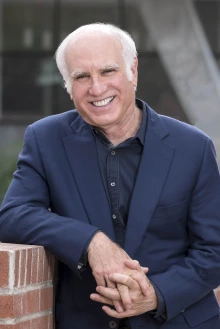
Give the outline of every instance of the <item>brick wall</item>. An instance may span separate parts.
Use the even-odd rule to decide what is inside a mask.
[[[215,290],[215,294],[219,304],[220,306],[220,286],[216,289]]]
[[[53,329],[53,323],[52,311],[53,303],[53,288],[52,284],[54,265],[54,257],[42,247],[36,246],[9,244],[0,243],[0,329]]]
[[[53,288],[52,284],[54,267],[54,257],[42,247],[36,246],[9,244],[0,243],[0,329],[53,329],[53,317],[52,313],[53,301]],[[215,292],[220,305],[220,286]]]

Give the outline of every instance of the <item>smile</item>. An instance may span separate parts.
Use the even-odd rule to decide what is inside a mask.
[[[114,96],[110,97],[109,97],[103,100],[98,101],[94,102],[91,102],[94,106],[101,107],[106,105],[110,103],[114,98]]]

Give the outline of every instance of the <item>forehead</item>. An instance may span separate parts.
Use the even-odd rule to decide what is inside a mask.
[[[65,57],[67,65],[71,70],[77,68],[91,67],[92,66],[103,67],[107,65],[111,65],[113,63],[117,64],[121,66],[124,65],[124,62],[122,54],[122,47],[120,43],[117,39],[112,36],[99,32],[93,32],[78,36],[76,39],[70,41],[66,49]]]

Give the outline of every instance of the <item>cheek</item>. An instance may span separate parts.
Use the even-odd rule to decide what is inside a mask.
[[[82,102],[83,101],[86,94],[86,93],[83,88],[72,88],[72,99],[75,103],[80,102]]]

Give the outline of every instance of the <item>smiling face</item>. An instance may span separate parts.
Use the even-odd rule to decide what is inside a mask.
[[[137,60],[135,57],[132,69],[133,77],[130,82],[127,77],[124,60],[122,56],[122,47],[118,40],[106,34],[98,32],[96,33],[81,36],[76,40],[69,43],[66,50],[66,63],[72,79],[71,98],[74,102],[76,109],[86,122],[99,128],[104,131],[113,126],[119,129],[123,126],[123,122],[127,120],[132,114],[135,109],[135,92],[134,88],[137,84]]]

